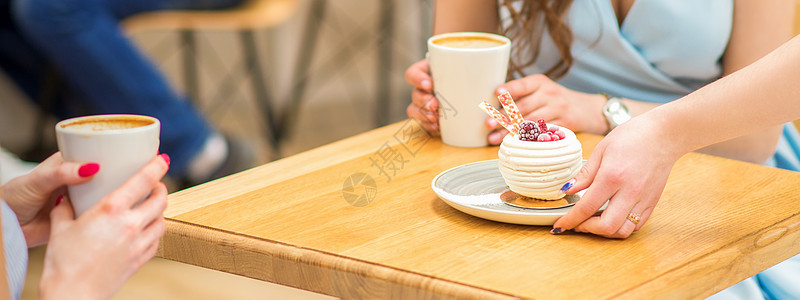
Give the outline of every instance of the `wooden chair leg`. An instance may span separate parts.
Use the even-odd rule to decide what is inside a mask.
[[[277,133],[278,126],[275,116],[271,94],[268,88],[268,79],[265,75],[261,67],[253,30],[242,30],[239,33],[246,65],[249,73],[255,99],[259,107],[266,126],[266,138],[272,151],[272,158],[276,159],[280,157],[280,148],[281,140]]]
[[[380,127],[389,124],[391,98],[392,50],[393,45],[394,21],[394,1],[380,1],[381,14],[379,36],[379,44],[376,75],[378,73],[377,86],[375,121],[376,127]]]
[[[288,132],[288,127],[294,122],[298,115],[301,102],[305,92],[305,87],[310,77],[308,73],[313,57],[318,34],[320,30],[326,10],[326,0],[317,0],[312,2],[308,19],[303,35],[303,39],[300,46],[300,53],[297,58],[293,76],[291,92],[287,106],[282,112],[278,121],[277,138],[282,139]]]
[[[197,50],[194,30],[185,29],[180,31],[180,39],[183,49],[183,54],[182,58],[184,83],[187,96],[196,103],[199,103],[200,97],[197,68]]]

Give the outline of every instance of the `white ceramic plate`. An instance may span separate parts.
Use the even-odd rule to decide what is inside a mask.
[[[571,207],[548,209],[531,209],[514,207],[501,201],[500,195],[508,190],[498,168],[498,159],[467,164],[452,168],[437,175],[432,182],[432,189],[444,202],[458,210],[477,217],[495,221],[516,224],[550,226],[560,217],[567,213]],[[576,195],[581,196],[583,191]],[[601,209],[605,209],[605,204]]]

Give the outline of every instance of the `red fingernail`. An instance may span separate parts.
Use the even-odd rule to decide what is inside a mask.
[[[95,163],[86,163],[80,167],[78,171],[78,175],[85,178],[94,175],[98,172],[100,168],[99,164]]]
[[[58,205],[63,201],[64,197],[63,195],[59,195],[56,200],[55,206],[56,205],[57,206]]]
[[[161,158],[165,161],[168,166],[170,165],[170,161],[171,161],[169,156],[167,155],[169,154],[164,153],[159,155],[161,156]]]

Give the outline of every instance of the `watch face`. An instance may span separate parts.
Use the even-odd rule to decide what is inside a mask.
[[[605,110],[605,114],[607,119],[612,127],[615,127],[631,119],[632,117],[627,108],[620,100],[616,99],[610,99],[606,105]]]
[[[614,114],[612,117],[614,121],[617,125],[619,125],[631,119],[631,116],[628,114],[623,114],[619,113],[621,114]]]

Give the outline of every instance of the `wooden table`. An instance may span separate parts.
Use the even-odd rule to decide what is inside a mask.
[[[158,255],[169,259],[345,298],[561,298],[690,298],[708,296],[800,252],[800,174],[701,154],[688,154],[676,163],[660,202],[646,226],[627,240],[611,240],[586,234],[550,235],[548,227],[513,225],[484,220],[459,212],[438,199],[429,186],[439,172],[465,163],[496,158],[497,148],[459,148],[443,145],[438,138],[429,138],[413,120],[397,123],[171,195],[167,227]],[[586,159],[601,137],[580,134]]]

